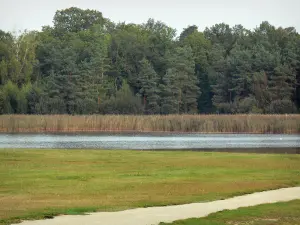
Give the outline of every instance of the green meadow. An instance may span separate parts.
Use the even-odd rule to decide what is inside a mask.
[[[300,155],[221,153],[212,152],[208,153],[200,152],[178,151],[174,152],[166,151],[138,151],[88,150],[24,150],[2,149],[0,153],[0,225],[27,219],[47,218],[60,214],[75,214],[93,211],[111,211],[139,207],[144,207],[208,201],[227,198],[232,196],[259,191],[300,185]]]

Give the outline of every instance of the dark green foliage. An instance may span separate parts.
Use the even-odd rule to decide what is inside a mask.
[[[193,34],[193,33],[198,31],[198,27],[194,25],[192,26],[190,26],[184,29],[182,33],[180,34],[179,39],[181,41],[183,41],[187,38],[192,34]]]
[[[187,27],[176,39],[176,31],[162,22],[149,19],[145,24],[136,24],[114,23],[103,17],[100,11],[71,7],[71,8],[57,11],[53,19],[54,27],[47,26],[40,32],[25,32],[17,36],[0,30],[0,113],[49,114],[167,114],[198,113],[298,113],[300,104],[300,35],[292,28],[277,28],[266,22],[262,22],[253,32],[238,25],[232,27],[223,23],[214,25],[201,33],[195,25]]]
[[[151,64],[145,59],[144,58],[141,62],[140,74],[139,75],[138,81],[141,87],[139,92],[142,97],[145,101],[144,100],[145,113],[150,114],[158,114],[160,113],[159,100],[158,81],[159,79]]]
[[[88,10],[90,9],[85,10],[74,7],[73,7],[63,10],[58,10],[55,14],[53,21],[54,25],[54,28],[59,32],[78,32],[84,30],[86,30],[90,28],[96,24],[99,25],[103,25],[104,23],[104,18],[102,17],[102,13],[95,10]]]
[[[28,91],[27,96],[27,105],[28,103],[27,109],[27,113],[30,114],[37,114],[41,113],[40,107],[40,103],[42,99],[41,96],[41,90],[37,87],[34,86]]]
[[[197,97],[200,95],[197,78],[195,74],[195,64],[193,55],[191,47],[187,46],[183,47],[179,47],[175,48],[174,52],[169,56],[168,61],[168,65],[169,69],[168,73],[170,73],[171,81],[170,83],[176,91],[175,93],[175,97],[178,98],[177,103],[178,106],[177,113],[197,113]]]
[[[291,100],[286,99],[284,100],[276,100],[272,101],[267,109],[267,112],[272,114],[272,113],[276,114],[291,113],[296,113],[297,111],[297,110],[294,104]]]
[[[162,84],[160,84],[161,102],[161,113],[164,114],[174,114],[179,113],[180,109],[179,106],[179,90],[175,83],[176,75],[172,69],[168,69],[162,80]]]
[[[129,85],[126,83],[124,83],[121,89],[116,92],[116,95],[111,97],[100,104],[99,109],[100,113],[107,114],[142,114],[143,112],[143,106],[139,97],[133,95],[132,91],[130,89]]]

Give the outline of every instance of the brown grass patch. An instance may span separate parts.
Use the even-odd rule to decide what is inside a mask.
[[[165,115],[142,116],[128,115],[99,115],[81,116],[59,115],[0,115],[0,132],[20,132],[24,133],[29,132],[118,132],[190,132],[213,133],[284,133],[289,134],[296,133],[300,133],[300,115],[252,115],[249,114],[245,115]]]

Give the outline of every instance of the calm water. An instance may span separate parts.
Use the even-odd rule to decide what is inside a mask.
[[[89,135],[83,134],[71,135],[61,134],[57,135],[53,134],[0,134],[0,148],[60,148],[69,149],[73,148],[92,149],[161,149],[215,149],[238,148],[300,148],[300,135],[272,135],[240,134],[165,134],[161,135],[153,134],[98,134]]]

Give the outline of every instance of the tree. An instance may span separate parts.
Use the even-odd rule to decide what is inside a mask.
[[[35,53],[37,42],[36,36],[36,32],[24,32],[20,36],[4,35],[3,33],[0,42],[0,69],[1,83],[4,84],[10,80],[15,83],[20,87],[24,84],[34,81],[33,74],[34,69],[36,65],[36,60]]]
[[[193,33],[198,31],[198,27],[195,25],[191,25],[193,26],[189,26],[183,30],[179,37],[179,41],[183,41],[192,34],[193,34]]]
[[[293,93],[295,89],[295,85],[296,75],[294,71],[287,65],[280,65],[274,69],[274,73],[271,75],[269,84],[270,88],[269,89],[271,94],[271,98],[272,100],[276,100],[291,99]]]
[[[159,86],[160,91],[161,95],[161,113],[164,114],[174,114],[179,113],[180,109],[179,98],[179,89],[176,84],[176,72],[172,69],[168,69],[165,75],[162,79],[162,83]]]
[[[147,33],[141,28],[143,27],[133,24],[127,24],[122,23],[117,25],[115,30],[111,33],[111,42],[109,51],[109,55],[111,60],[111,67],[108,73],[116,78],[120,76],[123,78],[127,79],[129,84],[133,87],[135,91],[138,91],[139,89],[138,85],[139,63],[145,56],[147,50],[146,45]]]
[[[58,35],[62,32],[73,32],[75,33],[81,31],[86,30],[90,28],[96,24],[103,26],[105,22],[105,20],[103,17],[101,12],[94,10],[88,10],[90,9],[84,10],[76,7],[72,7],[67,9],[62,10],[58,10],[55,14],[53,21],[55,30],[56,30]]]
[[[190,32],[185,32],[185,39],[183,40],[183,44],[191,47],[193,52],[193,56],[195,60],[195,73],[198,79],[198,84],[202,93],[198,97],[198,111],[201,113],[207,113],[212,112],[213,108],[212,103],[212,95],[213,95],[211,86],[211,82],[209,78],[209,67],[210,69],[209,60],[209,53],[211,50],[211,44],[209,40],[205,39],[203,33],[199,32],[191,27],[189,27]],[[192,29],[194,31],[191,33]]]
[[[124,81],[122,88],[116,92],[116,96],[111,97],[100,105],[100,113],[109,114],[141,114],[143,111],[143,107],[141,101],[139,97],[134,95],[130,89],[129,85],[125,82]]]
[[[148,114],[156,114],[160,113],[158,89],[158,83],[157,85],[158,80],[158,76],[149,62],[145,59],[141,60],[141,65],[139,77],[139,82],[141,86],[141,88],[139,92],[141,95],[145,100],[145,112]]]
[[[234,87],[233,82],[233,78],[230,69],[231,69],[229,61],[226,56],[225,52],[226,52],[225,48],[220,44],[216,44],[212,49],[209,56],[210,63],[214,62],[210,71],[209,70],[209,75],[212,81],[211,87],[213,92],[213,96],[212,100],[213,104],[216,108],[218,113],[234,113],[233,103],[234,99],[233,90]]]
[[[20,107],[18,100],[19,100],[18,96],[19,94],[19,90],[17,86],[10,81],[8,81],[3,87],[2,89],[3,109],[2,108],[3,113],[9,114],[12,113],[18,113],[19,111],[19,105]]]
[[[185,47],[177,47],[174,52],[174,53],[170,55],[169,62],[169,73],[173,73],[174,81],[173,81],[178,90],[178,110],[177,108],[178,113],[197,113],[197,99],[200,92],[199,88],[197,85],[197,78],[195,74],[195,64],[193,56],[192,49],[189,47],[183,46]]]
[[[224,56],[228,56],[233,48],[237,38],[236,35],[235,36],[231,27],[230,29],[230,26],[224,23],[220,23],[215,25],[210,28],[206,28],[204,32],[205,37],[209,40],[210,40],[212,44],[219,44],[223,46],[225,51],[224,54]]]
[[[27,109],[27,113],[30,114],[38,114],[42,113],[41,109],[41,105],[42,99],[41,100],[42,94],[42,90],[37,86],[35,85],[31,87],[31,88],[27,93],[27,102],[28,104]]]
[[[299,112],[300,102],[300,36],[293,27],[276,27],[265,21],[253,30],[248,30],[240,25],[230,26],[224,23],[216,24],[200,32],[196,25],[188,26],[176,37],[176,30],[162,22],[151,19],[142,24],[126,23],[115,23],[103,17],[100,11],[70,7],[56,12],[53,19],[54,25],[43,27],[42,31],[26,31],[16,34],[0,31],[0,113],[8,113],[49,114],[53,113],[86,114],[104,113],[135,114],[214,113],[290,113]]]

